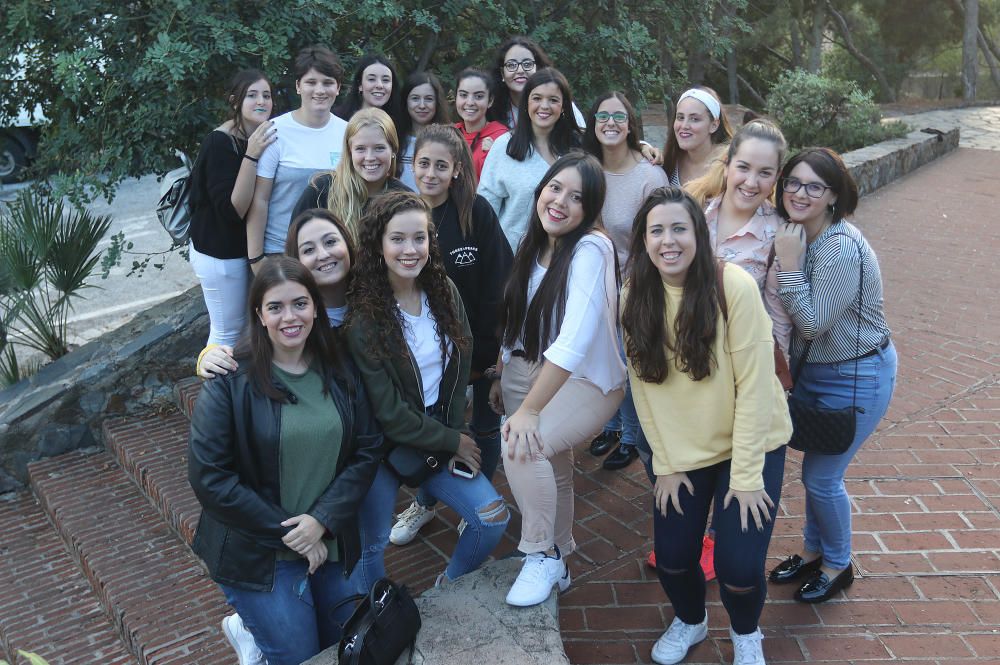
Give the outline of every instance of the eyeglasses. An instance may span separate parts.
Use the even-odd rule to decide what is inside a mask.
[[[527,59],[520,61],[511,59],[504,62],[504,68],[506,71],[511,73],[516,72],[519,67],[525,72],[529,72],[534,70],[536,66],[536,62],[531,59]]]
[[[794,194],[804,187],[808,197],[816,199],[821,198],[826,190],[832,190],[832,188],[817,182],[804,183],[795,178],[786,178],[781,181],[785,192]]]
[[[594,116],[597,122],[601,123],[605,123],[610,119],[614,120],[615,123],[620,124],[626,123],[628,119],[628,113],[619,111],[612,113],[601,111],[594,114]]]

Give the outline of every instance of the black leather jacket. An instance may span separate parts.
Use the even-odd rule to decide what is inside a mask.
[[[206,381],[198,398],[192,420],[188,460],[188,478],[203,509],[192,547],[205,562],[213,581],[256,592],[272,590],[277,550],[288,550],[281,539],[290,529],[279,524],[293,515],[281,507],[279,455],[281,404],[255,390],[246,369],[249,359],[235,372]],[[370,487],[382,454],[383,437],[373,416],[361,378],[353,363],[348,362],[350,385],[332,377],[326,383],[343,422],[343,434],[335,479],[308,512],[337,537],[339,557],[349,575],[360,555],[360,540],[356,521],[359,505]],[[275,386],[286,393],[287,389],[275,377]]]

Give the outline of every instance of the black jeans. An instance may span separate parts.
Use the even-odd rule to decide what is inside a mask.
[[[738,634],[748,634],[756,631],[766,596],[765,560],[782,487],[786,446],[766,454],[763,472],[764,488],[776,507],[770,511],[771,521],[765,522],[763,530],[759,531],[748,513],[748,530],[743,533],[740,523],[739,504],[734,498],[726,509],[722,509],[724,499],[729,487],[731,462],[727,460],[708,467],[686,472],[695,489],[693,496],[683,486],[680,491],[681,515],[670,504],[666,518],[654,508],[654,537],[658,576],[676,614],[684,623],[697,624],[704,620],[706,582],[699,562],[705,530],[713,497],[716,504],[715,568],[720,587],[720,596],[729,615],[732,628]],[[640,428],[638,444],[640,451],[650,449]],[[647,473],[653,478],[651,467],[647,464]],[[640,455],[645,463],[648,458],[648,453]]]

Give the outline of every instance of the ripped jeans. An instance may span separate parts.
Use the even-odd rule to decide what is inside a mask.
[[[481,472],[472,479],[458,477],[444,469],[429,477],[419,489],[453,508],[468,524],[459,539],[445,572],[448,579],[453,580],[478,568],[492,552],[503,536],[509,517],[504,500]],[[359,526],[363,553],[350,579],[359,593],[366,593],[377,580],[385,576],[384,553],[389,541],[397,495],[400,483],[391,470],[383,462],[359,510]]]
[[[781,495],[786,447],[782,446],[765,454],[762,475],[764,488],[775,505],[762,530],[758,530],[752,517],[748,515],[748,531],[741,530],[739,502],[734,498],[723,510],[724,498],[729,489],[731,459],[686,473],[695,490],[693,495],[683,486],[679,493],[682,515],[670,504],[665,517],[653,506],[654,547],[659,580],[677,616],[687,624],[699,624],[705,617],[706,582],[699,561],[705,529],[713,499],[715,503],[716,543],[714,564],[720,586],[720,596],[736,634],[749,634],[757,630],[767,591],[764,564]],[[639,450],[649,450],[649,445],[640,429]],[[648,465],[647,472],[656,481]]]

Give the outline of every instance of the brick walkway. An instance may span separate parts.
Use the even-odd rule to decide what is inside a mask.
[[[1000,663],[1000,332],[1000,268],[994,258],[1000,251],[1000,215],[996,211],[1000,151],[961,149],[863,200],[855,217],[880,257],[888,313],[900,358],[898,385],[888,416],[849,470],[848,487],[854,501],[854,561],[859,577],[847,594],[816,607],[794,603],[790,587],[772,587],[762,620],[768,662],[917,661],[925,663]],[[638,463],[625,473],[604,472],[597,461],[582,450],[577,456],[577,554],[570,559],[574,586],[560,598],[560,622],[567,652],[574,663],[649,663],[650,647],[674,615],[658,583],[642,562],[651,545],[650,492]],[[390,547],[388,566],[392,574],[397,556],[420,561],[423,571],[412,580],[420,586],[430,583],[454,545],[456,516],[443,510],[424,538],[405,548]],[[800,543],[804,494],[799,478],[799,454],[790,453],[779,517],[770,553],[773,562],[796,550]],[[709,585],[711,639],[696,648],[685,663],[731,663],[732,656],[725,613],[714,582]],[[497,553],[512,551],[515,541],[507,540]],[[520,533],[516,516],[507,534]]]

